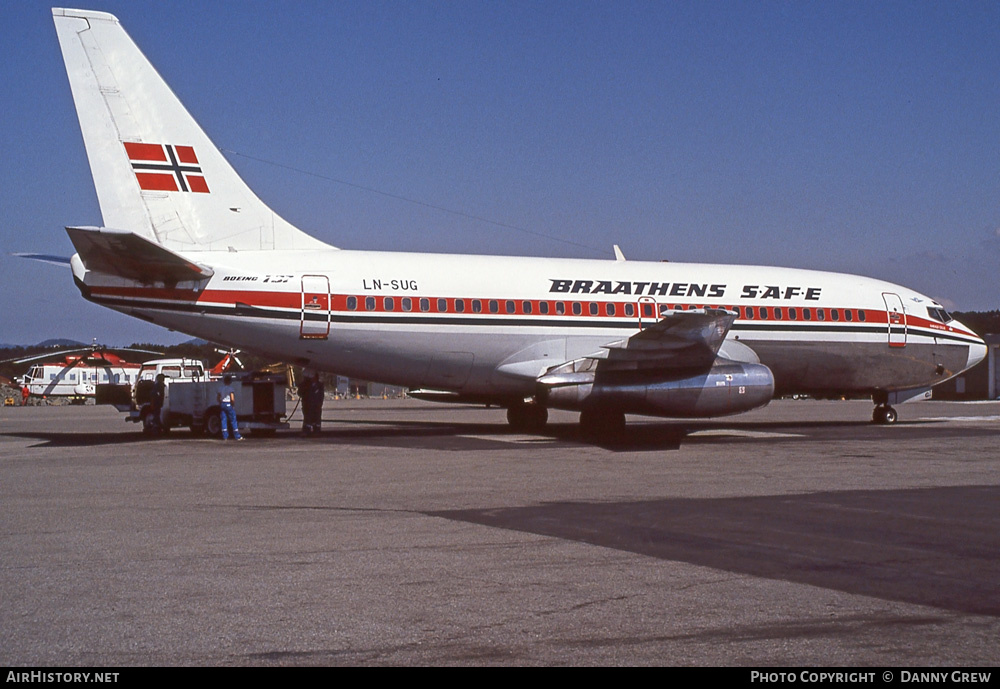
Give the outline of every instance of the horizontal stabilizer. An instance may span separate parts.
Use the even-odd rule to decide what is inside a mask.
[[[132,232],[106,228],[84,227],[66,227],[69,236],[87,270],[114,275],[148,284],[159,282],[174,284],[179,282],[206,279],[215,274],[211,268],[191,261],[164,247]]]
[[[65,257],[45,254],[31,253],[14,253],[11,255],[18,257],[25,258],[56,265],[70,265],[71,259],[70,257]]]

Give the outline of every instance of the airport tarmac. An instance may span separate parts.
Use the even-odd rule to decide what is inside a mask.
[[[729,419],[676,423],[634,417],[622,442],[591,444],[580,439],[574,413],[553,412],[548,434],[531,436],[508,431],[502,411],[394,400],[327,402],[322,436],[306,439],[291,433],[228,444],[178,431],[150,441],[109,407],[0,407],[0,666],[261,665],[616,665],[861,666],[996,665],[1000,658],[1000,403],[923,402],[900,406],[897,425],[873,426],[868,402],[777,401],[766,409]]]

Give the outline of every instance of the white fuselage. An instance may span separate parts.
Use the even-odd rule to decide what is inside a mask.
[[[213,268],[214,276],[199,282],[151,286],[84,270],[77,260],[73,270],[86,296],[94,301],[192,335],[273,355],[291,362],[358,377],[416,387],[450,390],[471,396],[506,398],[533,394],[535,379],[551,366],[601,352],[604,344],[629,337],[656,320],[661,309],[724,308],[740,313],[728,337],[750,347],[774,373],[776,393],[851,394],[930,387],[983,359],[986,350],[981,340],[960,322],[934,316],[944,312],[932,299],[898,285],[859,276],[774,267],[370,252],[339,250],[273,251],[187,252],[185,257]]]

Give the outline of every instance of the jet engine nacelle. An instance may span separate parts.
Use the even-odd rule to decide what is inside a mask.
[[[539,392],[539,401],[546,406],[560,409],[577,410],[602,407],[628,413],[675,417],[711,417],[741,413],[766,405],[772,398],[774,390],[774,378],[769,368],[762,364],[737,362],[719,357],[707,372],[687,377],[665,374],[651,377],[649,371],[629,371],[599,372],[591,382],[544,385]]]

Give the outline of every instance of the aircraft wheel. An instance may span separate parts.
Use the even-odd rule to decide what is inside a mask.
[[[591,439],[612,438],[619,436],[624,433],[626,426],[625,414],[616,410],[595,408],[583,410],[580,416],[581,431],[584,436]]]

